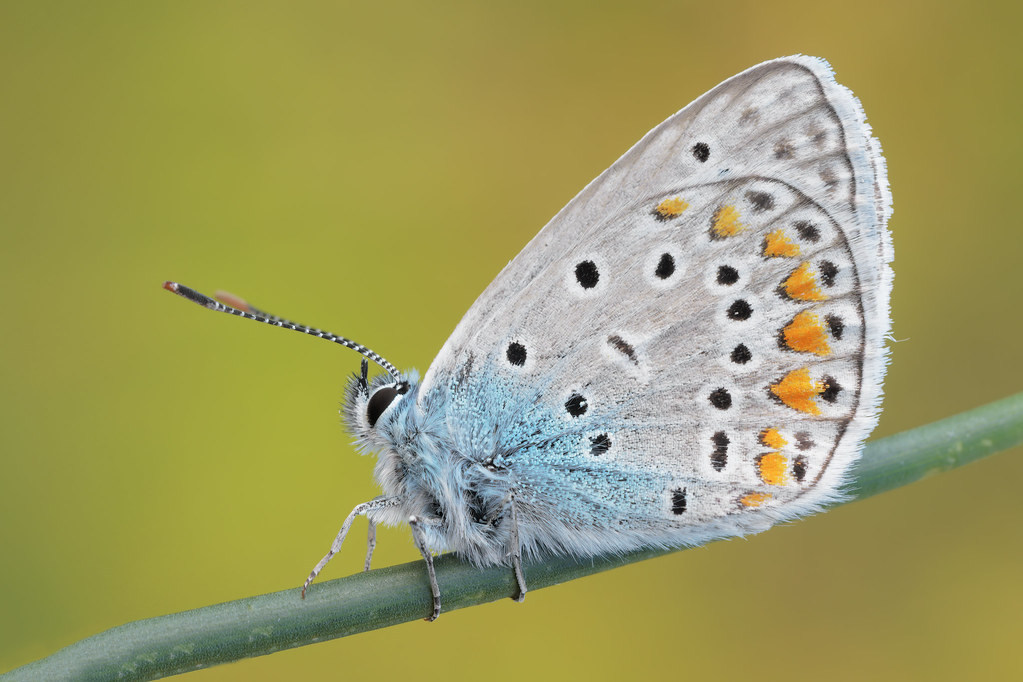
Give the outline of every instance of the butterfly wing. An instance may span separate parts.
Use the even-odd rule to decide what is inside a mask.
[[[891,211],[883,158],[854,95],[836,82],[826,61],[800,56],[764,62],[724,82],[655,128],[568,204],[493,281],[460,322],[424,378],[419,401],[442,401],[463,455],[475,459],[494,458],[514,474],[517,495],[532,528],[523,539],[528,549],[543,545],[584,554],[651,544],[690,544],[721,536],[761,530],[774,522],[812,511],[838,496],[838,488],[877,418],[885,364],[892,249],[885,223]]]

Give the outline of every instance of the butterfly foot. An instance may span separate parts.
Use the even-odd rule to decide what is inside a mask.
[[[409,517],[409,524],[412,531],[413,539],[425,561],[433,600],[433,613],[428,617],[424,619],[428,622],[432,622],[439,617],[441,610],[441,595],[434,565],[433,557],[426,545],[421,526],[424,521],[415,515]]]
[[[434,595],[433,609],[433,613],[428,617],[423,620],[427,622],[432,622],[436,620],[439,616],[441,611],[441,603],[439,593]]]
[[[517,592],[512,597],[513,600],[520,603],[524,601],[526,594],[528,590],[524,578],[518,557],[513,559],[513,570],[517,585]]]

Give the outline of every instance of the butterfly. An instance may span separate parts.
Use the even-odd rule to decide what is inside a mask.
[[[893,249],[887,223],[892,209],[884,159],[855,95],[836,82],[826,61],[804,55],[766,61],[727,80],[660,124],[569,202],[499,274],[470,308],[423,377],[403,371],[360,343],[267,314],[226,293],[217,300],[170,281],[164,287],[206,307],[332,340],[365,356],[347,386],[342,413],[360,451],[377,454],[374,476],[383,494],[355,507],[303,587],[303,593],[343,543],[356,517],[366,516],[370,522],[368,571],[377,524],[408,524],[427,567],[433,598],[432,621],[442,611],[433,554],[450,550],[473,564],[510,566],[522,600],[527,590],[521,560],[546,555],[592,556],[651,547],[681,547],[758,532],[841,499],[843,483],[877,419],[886,364]],[[370,378],[369,360],[385,371]]]

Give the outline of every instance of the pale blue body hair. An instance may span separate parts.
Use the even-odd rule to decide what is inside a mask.
[[[402,375],[409,391],[395,398],[372,426],[367,416],[368,399],[377,391],[395,384],[390,377],[379,376],[365,389],[357,376],[350,380],[342,413],[361,453],[378,456],[374,474],[385,498],[396,504],[366,513],[371,522],[398,526],[413,517],[422,519],[426,545],[434,552],[452,551],[476,565],[509,564],[515,549],[530,557],[567,554],[583,557],[623,552],[649,546],[674,547],[699,544],[712,538],[762,531],[775,521],[761,513],[740,513],[698,526],[679,526],[662,504],[663,491],[678,483],[671,473],[594,461],[582,447],[595,425],[584,417],[567,426],[562,412],[543,399],[545,385],[512,384],[480,366],[423,396],[417,371]],[[514,547],[511,510],[513,494],[517,513],[518,548]],[[601,421],[599,427],[615,432],[628,426]]]

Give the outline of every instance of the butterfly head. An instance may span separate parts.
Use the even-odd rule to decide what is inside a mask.
[[[347,426],[364,450],[376,450],[381,445],[386,445],[390,440],[387,435],[398,414],[405,411],[405,404],[418,385],[418,376],[414,373],[402,376],[397,380],[389,374],[380,375],[370,379],[368,375],[368,361],[363,359],[360,373],[352,376],[347,386],[342,413]]]
[[[414,370],[396,376],[387,373],[369,379],[367,362],[363,360],[361,372],[352,376],[347,385],[342,411],[343,420],[360,454],[375,454],[374,476],[385,497],[405,500],[406,506],[419,515],[430,515],[428,511],[434,498],[423,490],[423,481],[427,477],[422,456],[425,442],[433,440],[424,430],[416,404],[419,391],[419,374]]]

